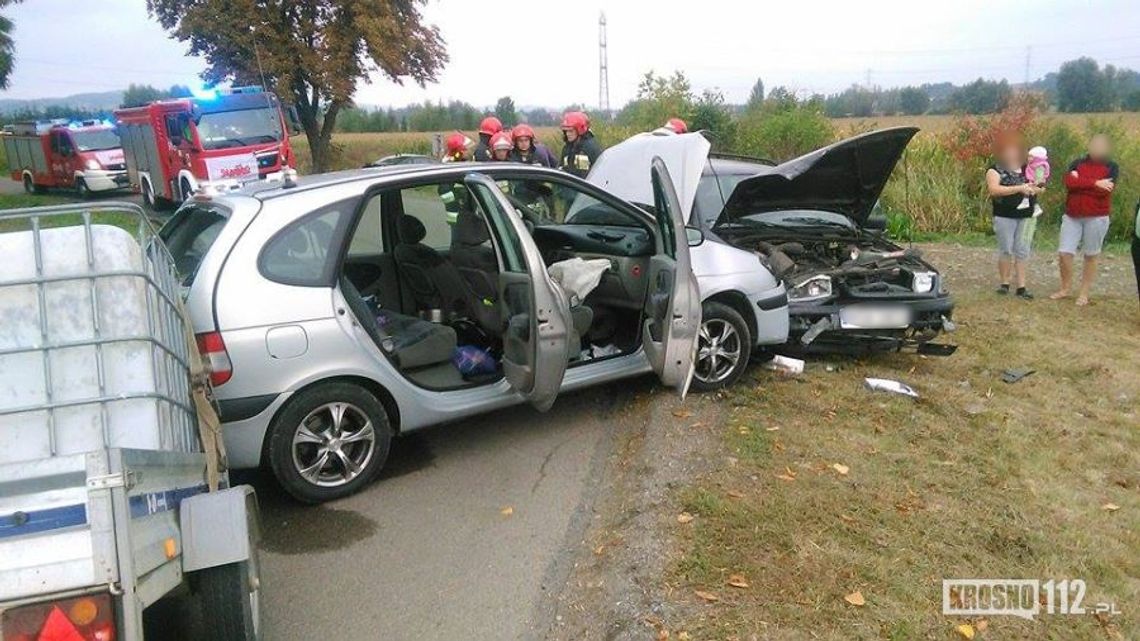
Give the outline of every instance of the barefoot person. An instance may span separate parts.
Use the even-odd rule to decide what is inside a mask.
[[[1064,176],[1064,183],[1067,190],[1066,212],[1062,219],[1059,244],[1060,289],[1050,297],[1058,300],[1068,297],[1072,288],[1074,258],[1079,248],[1083,251],[1084,257],[1080,284],[1076,301],[1077,306],[1087,305],[1097,269],[1097,262],[1109,225],[1113,193],[1119,167],[1109,158],[1110,148],[1108,137],[1098,133],[1090,140],[1087,155],[1073,162]]]
[[[1137,283],[1138,296],[1140,296],[1140,200],[1138,200],[1136,207],[1134,229],[1131,246],[1131,251]]]
[[[1000,281],[997,293],[1003,295],[1010,294],[1011,276],[1016,279],[1016,295],[1025,300],[1033,299],[1026,287],[1026,267],[1030,252],[1028,236],[1025,228],[1031,219],[1038,188],[1027,181],[1024,170],[1025,152],[1017,142],[1005,141],[999,147],[996,161],[986,172],[987,190],[993,204],[993,224],[998,246],[998,269]],[[1028,199],[1028,206],[1023,206],[1024,199]]]

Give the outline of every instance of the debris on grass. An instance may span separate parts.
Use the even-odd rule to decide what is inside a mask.
[[[972,625],[968,624],[960,624],[955,629],[958,634],[964,638],[970,640],[974,639],[976,634],[975,629]]]
[[[687,512],[683,512],[677,516],[677,522],[681,524],[687,524],[691,522],[695,519],[695,516]]]
[[[1112,503],[1105,503],[1102,507],[1102,509],[1109,512],[1113,512],[1119,510],[1120,506],[1116,504]]]
[[[864,597],[860,591],[855,591],[855,592],[848,594],[843,597],[844,601],[852,605],[860,607],[864,606],[866,602]]]
[[[507,517],[513,515],[513,506],[505,506],[500,509],[500,514]]]
[[[838,463],[832,465],[833,469],[841,475],[847,475],[851,469],[848,466]]]
[[[743,589],[749,588],[750,585],[744,576],[740,574],[734,574],[729,576],[726,584],[732,587]]]
[[[870,390],[883,391],[904,395],[916,399],[919,397],[916,391],[910,386],[895,380],[868,377],[864,379],[865,386]]]
[[[1028,368],[1011,368],[1003,371],[1001,377],[1002,381],[1008,384],[1016,383],[1035,372],[1035,370]]]
[[[804,371],[805,361],[780,355],[776,355],[763,366],[767,369],[790,375],[796,375],[800,374]]]

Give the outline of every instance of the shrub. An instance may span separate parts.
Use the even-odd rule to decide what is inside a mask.
[[[736,140],[730,151],[741,154],[768,158],[778,161],[787,160],[826,145],[835,139],[835,130],[830,120],[818,108],[797,106],[773,111],[751,112],[743,116],[738,123]]]

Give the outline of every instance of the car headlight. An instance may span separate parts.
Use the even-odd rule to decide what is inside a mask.
[[[90,170],[97,170],[101,169],[101,166],[97,160],[93,159],[88,159],[85,164],[86,168]]]
[[[936,272],[922,271],[924,272],[913,272],[912,290],[917,293],[927,293],[933,290],[936,278]]]
[[[788,296],[789,300],[802,302],[827,298],[832,295],[832,282],[830,276],[824,275],[818,275],[809,278],[792,287],[788,292]]]

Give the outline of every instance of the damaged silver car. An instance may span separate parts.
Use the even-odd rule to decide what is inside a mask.
[[[900,246],[886,237],[884,217],[874,215],[883,188],[917,128],[899,127],[858,135],[777,165],[756,159],[712,155],[702,174],[689,224],[700,227],[707,237],[757,253],[766,267],[786,284],[789,299],[790,345],[803,351],[861,353],[912,348],[927,355],[950,355],[957,347],[933,342],[944,332],[954,330],[952,315],[954,303],[938,270],[923,258],[919,249]]]

